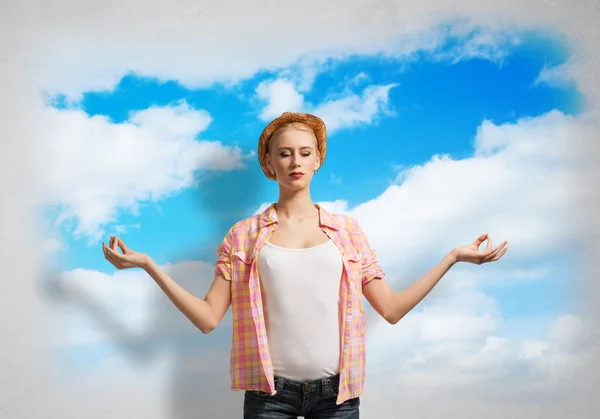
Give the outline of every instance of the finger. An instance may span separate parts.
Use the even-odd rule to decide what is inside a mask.
[[[111,236],[111,238],[110,247],[113,252],[110,253],[118,253],[117,242],[118,238],[115,236]]]
[[[496,252],[494,251],[488,251],[490,252],[486,252],[482,257],[484,263],[490,261],[496,254]]]
[[[487,263],[494,262],[500,259],[506,252],[507,248],[506,248],[502,250],[502,251],[491,258],[486,259],[484,263]]]
[[[103,243],[103,249],[105,254],[105,258],[113,265],[118,269],[122,269],[124,267],[124,263],[123,256],[117,251],[113,251],[111,247],[107,246]]]
[[[492,253],[493,257],[494,256],[501,251],[505,247],[508,242],[507,241],[503,241],[498,247],[496,247]]]
[[[112,249],[114,248],[109,248],[110,256],[113,261],[118,262],[123,262],[124,260],[124,255],[117,250],[115,245],[115,250]]]
[[[507,243],[507,241],[503,241],[498,247],[491,249],[485,250],[487,251],[482,252],[482,255],[486,258],[493,258],[496,254],[502,250]]]
[[[487,242],[486,251],[488,251],[492,249],[492,240],[491,236],[487,235]]]
[[[121,239],[117,237],[116,240],[117,246],[124,252],[122,253],[127,253],[129,250]]]
[[[506,254],[507,247],[505,247],[507,243],[506,241],[499,246],[489,255],[486,258],[486,262],[498,260],[505,252]]]
[[[476,239],[473,243],[476,246],[477,250],[481,244],[485,241],[488,235],[487,234],[483,234]]]
[[[103,251],[105,258],[106,259],[110,262],[112,263],[111,258],[111,253],[108,246],[103,242],[102,244],[103,248]]]
[[[482,257],[484,259],[488,259],[494,256],[498,249],[486,248],[484,251],[480,252],[480,257]]]
[[[507,251],[508,249],[508,247],[505,247],[502,251],[498,253],[495,257],[490,260],[492,261],[496,261],[500,259]]]
[[[499,252],[500,251],[501,251],[504,246],[505,246],[506,242],[503,242],[503,243],[495,248],[489,250],[489,255],[493,256]]]

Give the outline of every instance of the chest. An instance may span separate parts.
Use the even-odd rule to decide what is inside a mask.
[[[337,305],[340,288],[340,283],[342,275],[342,259],[338,248],[331,240],[327,243],[304,249],[296,249],[282,248],[266,242],[258,257],[258,268],[261,285],[261,290],[277,300],[276,304],[293,305],[295,300],[303,296],[306,301],[311,301],[317,304],[326,304],[335,301]]]
[[[303,249],[314,247],[325,243],[330,239],[321,228],[317,219],[310,219],[305,221],[290,223],[292,222],[282,222],[279,226],[271,235],[269,241],[273,244],[282,248]]]

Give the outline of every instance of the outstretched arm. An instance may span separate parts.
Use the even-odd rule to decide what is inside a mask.
[[[230,282],[225,280],[221,275],[216,276],[211,286],[204,299],[201,299],[191,294],[179,285],[171,278],[153,261],[149,259],[149,263],[143,268],[155,281],[167,296],[182,313],[199,329],[206,334],[215,329],[224,316],[230,304],[231,295],[230,286]]]
[[[203,300],[189,293],[171,278],[147,255],[128,249],[118,237],[111,237],[110,247],[103,244],[103,251],[107,260],[118,269],[123,269],[137,267],[144,269],[182,313],[197,327],[205,334],[211,332],[223,318],[231,302],[230,282],[221,275],[216,275],[211,287]],[[119,247],[123,253],[118,252]]]
[[[421,278],[406,289],[395,293],[385,280],[374,280],[363,285],[363,294],[367,300],[380,315],[391,324],[395,324],[414,308],[418,303],[422,301],[454,264],[462,261],[477,264],[496,261],[506,253],[506,241],[495,248],[491,248],[491,238],[486,233],[471,244],[454,249],[446,255],[440,262]],[[487,240],[487,247],[482,251],[478,250],[480,245]]]
[[[456,262],[456,260],[450,252],[439,263],[420,279],[407,288],[398,292],[394,292],[388,283],[384,280],[373,280],[363,286],[363,294],[374,309],[387,321],[392,324],[396,324],[401,319],[417,305],[425,297]]]

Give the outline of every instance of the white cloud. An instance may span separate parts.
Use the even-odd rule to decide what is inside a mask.
[[[573,315],[565,315],[556,319],[550,330],[550,338],[562,345],[574,345],[576,346],[582,343],[582,340],[586,340],[589,336],[587,336],[587,329],[581,318]]]
[[[196,136],[207,128],[212,119],[207,112],[190,108],[184,101],[174,106],[151,108],[132,113],[127,121],[115,124],[103,116],[90,116],[78,109],[62,110],[50,107],[43,108],[38,115],[38,136],[32,156],[38,174],[35,194],[40,205],[57,206],[60,210],[58,224],[73,217],[76,221],[75,236],[87,236],[92,240],[97,240],[103,233],[103,229],[107,223],[115,222],[117,212],[121,210],[136,212],[145,201],[162,199],[192,185],[194,181],[194,173],[199,170],[230,170],[243,167],[243,156],[240,148],[224,146],[221,142],[196,140]]]
[[[506,26],[500,21],[490,22],[486,25],[482,27],[473,22],[461,21],[448,25],[446,36],[450,39],[459,41],[461,47],[447,49],[437,50],[432,58],[440,61],[447,60],[455,63],[462,60],[476,58],[488,60],[500,64],[508,55],[511,48],[519,45],[521,41],[515,27],[510,28]]]
[[[61,325],[61,334],[49,336],[55,346],[63,347],[89,345],[112,346],[115,341],[126,341],[131,337],[148,335],[148,330],[153,336],[151,340],[169,339],[168,334],[195,332],[195,328],[173,305],[148,275],[140,269],[116,271],[111,275],[92,270],[76,269],[71,271],[60,273],[46,284],[47,295],[55,304],[52,319],[53,324]],[[214,266],[205,262],[191,261],[184,261],[174,264],[167,264],[161,268],[184,288],[198,297],[203,298],[213,279]]]
[[[360,82],[367,81],[371,78],[364,72],[360,72],[349,81],[349,84],[354,85],[358,85],[362,83]]]
[[[358,55],[376,55],[383,52],[386,56],[405,57],[417,51],[437,51],[449,36],[469,39],[464,53],[458,45],[450,58],[481,56],[495,57],[500,30],[512,29],[496,25],[492,32],[484,29],[499,18],[491,11],[463,4],[448,12],[447,7],[433,3],[425,6],[416,3],[399,6],[391,4],[365,5],[359,2],[344,4],[344,14],[337,4],[315,4],[320,10],[316,15],[307,5],[277,5],[262,3],[250,5],[239,2],[235,5],[236,14],[219,4],[203,3],[199,11],[192,11],[186,1],[178,1],[167,6],[156,4],[149,8],[140,8],[134,5],[122,7],[119,14],[109,14],[97,9],[93,15],[78,16],[77,38],[72,36],[72,27],[56,25],[46,28],[43,21],[38,28],[48,34],[36,43],[35,67],[44,71],[32,71],[37,83],[50,92],[62,92],[75,99],[85,91],[111,89],[122,75],[132,72],[161,79],[174,79],[190,87],[207,86],[214,82],[232,83],[252,76],[261,70],[282,71],[292,66],[302,70],[301,84],[304,88],[310,85],[318,68],[330,61]],[[96,25],[98,19],[111,28],[110,34]],[[177,30],[167,30],[165,22],[175,26]],[[218,44],[205,39],[219,39]],[[69,19],[67,11],[61,19]],[[135,20],[127,19],[134,12]],[[309,31],[305,22],[311,22]]]
[[[523,119],[514,124],[495,125],[484,121],[475,137],[475,156],[461,160],[454,160],[447,156],[435,156],[426,164],[406,169],[399,175],[397,184],[391,186],[377,198],[351,209],[350,214],[360,221],[382,261],[389,266],[396,266],[402,263],[396,255],[402,255],[402,260],[417,260],[429,255],[440,257],[455,246],[469,243],[483,233],[490,233],[496,244],[505,239],[509,241],[509,259],[521,260],[542,255],[560,248],[568,249],[576,242],[583,227],[579,219],[568,216],[577,212],[584,203],[587,187],[575,188],[580,174],[592,167],[589,156],[584,161],[578,151],[578,145],[595,137],[599,131],[596,124],[585,116],[576,118],[554,111],[540,117]]]
[[[139,127],[143,127],[160,137],[167,139],[185,139],[195,135],[203,131],[208,127],[212,120],[207,111],[191,109],[186,102],[182,102],[176,106],[168,107],[158,107],[154,106],[143,110],[131,113],[128,121]]]
[[[477,316],[473,316],[463,310],[457,311],[442,309],[433,307],[431,308],[426,308],[424,313],[415,315],[413,319],[416,323],[415,328],[416,336],[420,343],[425,344],[435,342],[445,344],[452,341],[456,341],[465,342],[473,339],[490,332],[494,327],[494,319],[488,314]]]
[[[389,90],[397,86],[397,84],[388,84],[386,85],[377,85],[369,86],[363,90],[361,95],[353,94],[349,94],[337,99],[330,100],[320,104],[313,109],[312,112],[322,117],[327,125],[328,132],[334,132],[341,129],[373,123],[382,116],[391,116],[393,113],[389,106]]]
[[[44,258],[46,263],[50,262],[50,260],[54,258],[58,252],[67,250],[68,247],[64,241],[56,234],[48,233],[48,235],[42,238],[39,245],[40,249],[39,249]]]
[[[92,405],[98,401],[92,395],[101,389],[102,396],[116,399],[126,393],[131,400],[131,406],[119,403],[119,411],[133,409],[138,402],[152,414],[147,417],[193,417],[199,410],[216,417],[222,415],[233,417],[239,409],[240,393],[231,392],[229,386],[229,347],[232,319],[229,311],[217,329],[207,336],[202,334],[185,318],[147,274],[139,270],[125,270],[107,274],[90,270],[79,269],[60,273],[46,283],[46,291],[42,296],[47,309],[44,324],[44,355],[50,362],[53,375],[52,388],[61,393],[86,399],[92,397]],[[213,277],[213,265],[195,260],[162,265],[163,270],[181,286],[194,295],[203,297],[210,287]],[[63,406],[72,403],[57,396]],[[207,389],[202,387],[207,379],[212,383]]]
[[[374,85],[364,88],[361,94],[357,94],[347,89],[345,92],[315,105],[305,102],[304,96],[293,82],[283,79],[274,80],[261,82],[256,90],[258,96],[265,104],[259,116],[264,120],[269,120],[278,116],[285,111],[302,112],[307,112],[319,115],[326,123],[329,135],[338,130],[376,122],[379,117],[392,114],[389,104],[389,91],[398,84]]]
[[[552,392],[559,389],[558,385],[576,368],[580,368],[585,346],[575,346],[553,339],[550,330],[542,331],[543,339],[514,339],[506,336],[501,317],[497,315],[478,315],[464,311],[458,313],[439,307],[435,314],[413,313],[394,326],[379,322],[371,324],[367,341],[370,375],[373,381],[391,379],[396,390],[417,386],[424,391],[439,391],[451,384],[458,392],[468,389],[492,389],[510,394],[539,389]],[[386,394],[377,395],[377,391],[370,396],[376,399],[384,398]],[[390,370],[395,371],[395,378],[385,376]],[[560,316],[552,322],[551,329],[560,321]],[[590,348],[590,342],[586,340],[585,345]]]
[[[526,359],[541,358],[545,355],[543,354],[551,348],[546,342],[539,340],[527,340],[522,342],[521,347],[522,347],[521,356]]]
[[[540,85],[544,84],[555,87],[564,87],[564,86],[575,82],[574,71],[574,62],[567,62],[559,65],[550,67],[544,66],[537,77],[534,81],[533,85]]]
[[[264,120],[268,120],[280,115],[283,111],[293,111],[300,112],[304,110],[304,97],[297,89],[296,85],[288,80],[280,79],[267,82],[261,82],[256,90],[257,96],[267,103],[260,114],[260,118]]]

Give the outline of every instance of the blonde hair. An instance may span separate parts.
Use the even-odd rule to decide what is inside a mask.
[[[290,122],[283,125],[277,128],[271,135],[268,142],[267,147],[267,152],[270,152],[271,143],[276,136],[278,134],[285,130],[290,128],[294,128],[301,131],[310,132],[315,140],[315,146],[318,151],[317,142],[317,138],[315,133],[313,129],[306,124],[300,122],[294,121],[296,122]]]

